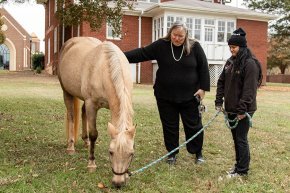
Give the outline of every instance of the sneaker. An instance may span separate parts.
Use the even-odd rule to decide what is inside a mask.
[[[232,172],[234,173],[228,173],[226,177],[229,179],[231,178],[242,177],[248,175],[246,174],[236,172]]]
[[[237,172],[235,167],[232,168],[228,171],[225,173],[229,174],[233,174]]]
[[[198,164],[203,164],[205,161],[202,155],[202,152],[198,152],[197,154],[196,152],[196,159],[195,163]]]
[[[175,165],[176,163],[176,156],[174,155],[172,155],[168,157],[166,161],[166,163],[168,163],[170,165]]]

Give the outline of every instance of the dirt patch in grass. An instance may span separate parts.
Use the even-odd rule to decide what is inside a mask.
[[[25,70],[27,71],[0,71],[0,81],[3,81],[7,80],[11,81],[15,80],[16,81],[22,79],[20,80],[26,81],[26,80],[30,81],[47,82],[58,82],[58,77],[54,75],[51,75],[47,73],[44,71],[40,74],[34,73],[36,72],[29,70]]]

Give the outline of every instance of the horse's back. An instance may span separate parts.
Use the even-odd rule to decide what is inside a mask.
[[[62,88],[72,95],[77,96],[81,91],[81,76],[84,65],[86,60],[86,56],[95,48],[103,42],[95,38],[89,37],[74,37],[65,42],[61,50],[60,59],[59,57],[58,75]]]

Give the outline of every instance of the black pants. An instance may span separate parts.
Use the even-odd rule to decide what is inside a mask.
[[[231,130],[232,135],[234,143],[235,153],[236,161],[235,165],[235,169],[238,173],[243,174],[247,174],[248,170],[249,170],[250,158],[250,153],[248,139],[249,124],[249,120],[247,117],[241,120],[240,120],[236,128],[232,129]],[[229,115],[229,119],[233,119],[237,116],[235,115]]]
[[[186,102],[178,103],[173,102],[162,99],[156,99],[160,117],[162,123],[164,139],[165,145],[168,153],[179,146],[179,117],[181,117],[185,133],[186,139],[187,140],[198,132],[202,128],[202,124],[201,117],[199,114],[198,107],[199,103],[194,99]],[[202,132],[186,145],[188,153],[194,154],[198,152],[201,152],[203,144],[203,139],[204,133]],[[179,152],[178,150],[171,155],[174,155]]]

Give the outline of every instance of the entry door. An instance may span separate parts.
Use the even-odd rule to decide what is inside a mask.
[[[204,40],[206,49],[205,52],[207,53],[207,57],[209,60],[214,59],[215,48],[214,39],[214,27],[207,26],[203,29],[205,30],[204,33]]]

